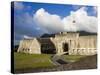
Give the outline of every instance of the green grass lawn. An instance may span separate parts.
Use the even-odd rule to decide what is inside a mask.
[[[50,58],[51,60],[51,55],[49,54],[30,54],[20,53],[16,53],[15,51],[14,56],[14,62],[15,70],[23,70],[24,69],[25,70],[30,69],[43,68],[50,68],[57,67],[51,62]],[[64,58],[67,60],[75,60],[76,61],[85,56],[75,55],[64,55]]]
[[[84,57],[85,57],[87,56],[79,55],[64,55],[64,57],[66,60],[70,60],[77,61]]]
[[[31,69],[36,68],[50,68],[54,67],[54,66],[50,59],[51,55],[45,54],[30,54],[18,53],[14,53],[14,63],[15,69],[29,69],[33,68]]]

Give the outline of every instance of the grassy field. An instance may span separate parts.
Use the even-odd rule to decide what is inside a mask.
[[[30,54],[18,53],[14,53],[14,62],[15,68],[16,70],[21,69],[26,69],[33,68],[31,69],[36,68],[49,68],[47,67],[51,68],[54,67],[54,66],[50,59],[51,56],[46,54],[40,54],[42,55],[38,54]]]
[[[85,57],[87,56],[79,55],[64,55],[64,57],[66,60],[70,60],[77,61],[84,57]]]
[[[15,51],[14,56],[14,61],[15,71],[20,70],[24,70],[22,69],[26,70],[31,69],[46,68],[51,68],[56,67],[52,62],[50,59],[51,59],[51,55],[49,54],[30,54],[20,53],[16,53]],[[74,55],[64,55],[64,58],[67,60],[75,60],[76,61],[83,57],[83,56],[76,55],[78,56]]]

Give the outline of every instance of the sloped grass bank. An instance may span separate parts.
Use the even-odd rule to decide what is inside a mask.
[[[47,71],[45,72],[52,71],[58,71],[56,70],[60,71],[59,67],[58,69],[59,66],[56,66],[51,60],[52,55],[50,54],[34,54],[20,53],[15,52],[14,55],[14,69],[15,73],[27,73],[32,72],[30,73],[35,72],[43,72]],[[65,60],[72,60],[77,61],[86,56],[74,55],[64,55]],[[66,68],[68,68],[67,66]],[[62,69],[63,71],[63,68]]]
[[[73,61],[75,61],[73,62],[78,61],[82,58],[87,57],[84,55],[63,55],[63,56],[65,60]]]
[[[56,66],[51,62],[50,57],[51,59],[51,55],[47,54],[32,54],[18,53],[14,53],[14,64],[15,68],[14,66],[15,70],[15,71],[21,69],[25,69],[23,70],[28,69],[42,68],[51,68]]]

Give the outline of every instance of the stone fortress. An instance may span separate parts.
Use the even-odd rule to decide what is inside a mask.
[[[20,41],[20,46],[19,44],[18,52],[22,52],[32,54],[40,54],[44,53],[49,54],[60,54],[58,55],[62,54],[75,55],[92,55],[97,54],[97,35],[86,35],[82,36],[77,32],[61,32],[56,34],[52,37],[46,37],[38,38],[24,39]]]

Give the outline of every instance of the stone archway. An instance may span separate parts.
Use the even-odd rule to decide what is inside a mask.
[[[68,52],[69,48],[69,44],[67,43],[63,43],[63,47],[62,45],[63,49],[63,53],[64,52]],[[69,53],[67,53],[67,54],[68,54]]]
[[[69,48],[68,43],[63,43],[63,51],[65,52],[69,50]]]

